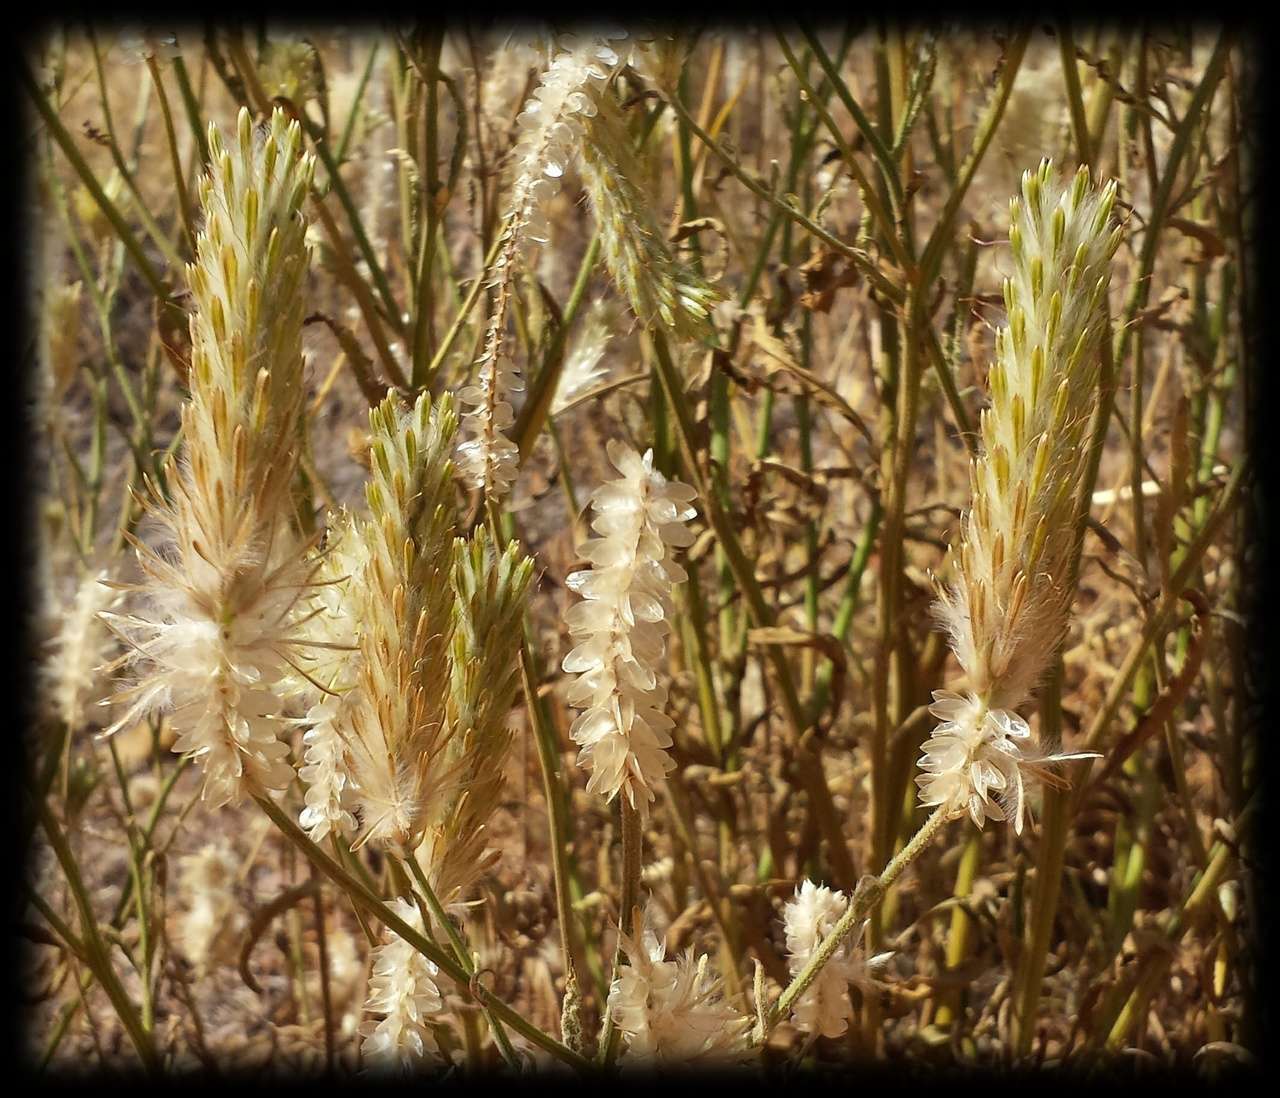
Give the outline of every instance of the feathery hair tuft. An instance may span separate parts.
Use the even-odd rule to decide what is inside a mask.
[[[199,189],[206,220],[187,277],[192,292],[190,398],[181,411],[184,443],[181,467],[170,466],[168,504],[153,489],[149,508],[172,547],[164,554],[135,541],[150,605],[136,616],[111,620],[132,647],[128,662],[148,666],[151,674],[121,696],[133,701],[112,732],[154,709],[167,710],[176,734],[174,751],[195,755],[205,770],[204,796],[216,805],[239,799],[247,784],[256,790],[283,789],[294,775],[278,733],[285,689],[301,645],[293,631],[312,570],[293,525],[290,492],[301,442],[303,280],[307,263],[302,203],[310,188],[315,161],[301,153],[301,128],[277,109],[266,128],[255,134],[248,111],[240,111],[235,147],[226,150],[215,126],[209,131],[210,169]]]
[[[443,783],[442,752],[448,736],[446,708],[449,674],[447,657],[452,633],[454,596],[451,584],[455,503],[449,454],[458,422],[447,394],[434,404],[425,392],[410,409],[393,393],[371,412],[371,474],[366,489],[370,517],[361,525],[366,561],[361,583],[363,627],[360,638],[361,667],[358,692],[351,711],[350,755],[362,828],[360,843],[373,839],[406,855],[418,845],[425,827],[428,792],[438,796]]]
[[[992,399],[981,420],[983,452],[971,465],[971,507],[964,519],[954,585],[941,591],[936,610],[972,689],[967,697],[938,691],[931,712],[942,721],[925,745],[919,784],[924,805],[947,805],[954,816],[968,813],[979,827],[987,816],[1004,820],[1009,810],[1020,833],[1025,809],[1023,770],[1045,777],[1044,764],[1078,756],[1024,754],[1014,741],[1031,737],[1026,723],[1012,711],[1026,700],[1065,637],[1072,591],[1068,585],[1079,520],[1077,490],[1087,465],[1086,429],[1096,406],[1100,347],[1107,325],[1110,263],[1122,234],[1110,225],[1116,184],[1094,189],[1083,166],[1068,186],[1057,185],[1048,160],[1023,176],[1022,196],[1010,202],[1010,243],[1015,272],[1003,284],[1008,323],[997,332],[997,358],[987,377]]]
[[[458,898],[498,858],[497,850],[486,850],[486,826],[502,794],[504,765],[512,739],[507,720],[518,684],[524,608],[534,565],[513,542],[499,556],[482,525],[470,543],[460,538],[454,542],[454,626],[449,658],[450,676],[447,716],[451,735],[444,753],[444,768],[457,777],[446,794],[433,799],[425,839],[417,855],[437,895],[444,904]]]
[[[955,584],[941,595],[939,611],[972,688],[996,707],[1014,708],[1027,698],[1064,637],[1071,592],[1065,585],[1078,522],[1076,489],[1087,462],[1085,432],[1096,402],[1100,344],[1106,325],[1110,262],[1121,236],[1109,223],[1116,185],[1093,189],[1084,167],[1066,187],[1055,185],[1049,160],[1036,171],[1024,173],[1022,198],[1011,200],[1010,244],[1015,270],[1003,283],[1008,323],[997,332],[997,358],[987,376],[992,401],[981,417],[983,453],[971,466],[971,505],[963,524]]]

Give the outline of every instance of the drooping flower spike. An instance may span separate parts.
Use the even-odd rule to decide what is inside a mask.
[[[513,178],[503,234],[490,279],[495,297],[474,379],[459,392],[464,438],[457,451],[458,467],[466,482],[496,501],[504,497],[517,473],[519,454],[507,433],[515,421],[510,395],[524,388],[520,371],[506,349],[507,310],[516,265],[524,239],[546,239],[545,206],[559,189],[561,179],[575,155],[583,119],[596,111],[589,87],[605,83],[625,60],[604,36],[592,35],[583,38],[564,36],[553,43],[553,58],[516,122],[522,133],[513,154]]]

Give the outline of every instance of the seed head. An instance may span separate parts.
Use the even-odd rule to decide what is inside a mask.
[[[691,545],[693,538],[685,523],[695,516],[693,489],[679,481],[669,481],[653,467],[651,450],[643,456],[615,439],[608,444],[608,456],[621,476],[601,485],[592,496],[594,537],[579,545],[579,553],[593,567],[569,574],[565,585],[583,598],[564,615],[576,646],[563,659],[563,670],[580,676],[568,692],[569,704],[585,709],[570,728],[570,736],[583,748],[578,761],[592,770],[587,790],[610,798],[623,791],[630,805],[645,814],[657,788],[674,765],[667,753],[673,722],[663,713],[668,691],[660,676],[673,585],[687,576],[671,558],[670,549]]]

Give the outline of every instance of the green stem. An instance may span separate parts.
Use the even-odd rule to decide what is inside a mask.
[[[776,196],[739,166],[736,159],[694,121],[674,95],[667,99],[674,111],[689,128],[725,165],[729,172],[754,194],[803,227],[815,237],[856,264],[878,291],[893,301],[902,301],[905,290],[886,277],[874,260],[863,250],[849,245],[835,237],[793,205]]]
[[[618,942],[616,946],[613,967],[613,979],[616,980],[625,956],[621,940],[624,933],[634,933],[633,914],[639,900],[643,835],[639,812],[620,797],[622,849],[622,884],[619,908]],[[599,1062],[606,1067],[612,1064],[617,1054],[621,1035],[606,1002],[603,1006],[604,1019],[599,1042]]]
[[[859,132],[867,142],[890,190],[894,206],[894,217],[900,213],[899,205],[902,199],[902,186],[895,158],[850,91],[815,34],[808,28],[802,25],[801,30],[816,59],[844,105],[854,120]],[[881,221],[887,234],[893,231],[893,221]],[[872,189],[864,184],[864,193]]]
[[[413,325],[412,352],[412,382],[415,390],[421,386],[434,336],[434,295],[432,287],[432,272],[436,235],[440,220],[436,191],[440,184],[438,169],[438,105],[439,59],[443,44],[443,30],[427,34],[428,42],[425,59],[425,71],[420,74],[426,85],[426,132],[425,136],[426,200],[426,225],[419,241],[419,254],[414,280],[416,292],[416,307]]]
[[[457,958],[469,978],[474,978],[475,966],[467,946],[430,885],[416,857],[410,856],[403,860],[429,907],[434,920],[444,931]],[[520,1064],[503,1026],[490,1007],[482,1002],[482,1007],[488,1020],[497,1045],[508,1064],[518,1071]]]
[[[429,387],[438,373],[482,291],[490,282],[490,273],[505,237],[505,228],[496,235],[484,262],[484,268],[480,275],[475,278],[450,327],[436,351],[427,369],[423,379],[423,387]],[[509,227],[509,221],[503,225]]]
[[[179,203],[179,208],[190,254],[196,256],[196,237],[191,206],[180,158],[168,97],[163,85],[157,62],[153,56],[148,55],[146,62],[157,92],[157,97],[160,104],[167,142]]]
[[[1021,29],[1008,45],[997,91],[980,121],[970,153],[961,166],[957,184],[949,196],[925,248],[918,269],[917,285],[929,289],[934,285],[944,252],[951,242],[953,226],[965,196],[992,140],[1007,105],[1030,35],[1030,29]]]
[[[693,444],[694,430],[688,405],[663,335],[656,328],[650,334],[660,377],[673,411],[688,474],[705,506],[705,513],[745,598],[751,618],[759,628],[775,625],[774,613],[765,600],[753,568],[743,551],[732,522],[721,507],[715,494],[708,489],[699,469]],[[766,653],[780,690],[790,729],[796,766],[828,843],[829,855],[837,883],[851,888],[856,875],[841,823],[823,773],[820,757],[802,738],[809,725],[782,645],[766,645]]]
[[[107,994],[148,1074],[158,1074],[160,1066],[152,1035],[141,1022],[135,1007],[128,997],[112,965],[108,948],[103,940],[99,927],[69,844],[46,801],[41,797],[36,806],[40,821],[65,875],[79,914],[87,963]]]
[[[790,1013],[797,999],[804,994],[834,954],[865,917],[872,906],[878,903],[911,863],[921,854],[947,819],[945,806],[937,808],[904,847],[893,858],[878,877],[865,876],[861,879],[845,913],[802,970],[795,977],[765,1016],[765,1032],[756,1034],[757,1043],[761,1043],[775,1024]]]
[[[952,896],[958,901],[968,900],[981,860],[981,831],[972,828],[962,850]],[[946,968],[949,972],[959,968],[967,955],[969,938],[973,920],[959,901],[953,909],[946,947]],[[961,1003],[961,988],[952,988],[943,992],[934,1019],[935,1025],[946,1028],[959,1013]]]
[[[362,104],[363,98],[379,48],[380,43],[375,40],[358,82],[350,110],[336,149],[334,159],[339,166],[346,161],[346,154]]]
[[[1075,47],[1069,23],[1064,20],[1057,23],[1057,33],[1073,133],[1079,159],[1081,163],[1093,168],[1093,156],[1091,147],[1089,127],[1083,102]]]
[[[515,424],[512,437],[518,448],[521,465],[532,451],[532,447],[548,417],[549,410],[554,400],[563,368],[569,331],[580,309],[601,250],[601,237],[597,232],[592,238],[584,254],[569,298],[561,315],[561,322],[543,356],[540,369],[530,385],[526,399]]]
[[[465,970],[446,952],[431,943],[421,934],[392,911],[383,900],[326,854],[267,796],[255,795],[255,800],[271,820],[319,870],[341,887],[349,896],[434,964],[461,989],[471,991],[471,980]],[[476,997],[513,1030],[566,1064],[581,1070],[589,1069],[591,1063],[530,1023],[486,989],[481,986],[475,988]]]
[[[123,219],[116,207],[106,195],[60,120],[41,92],[24,59],[19,66],[19,76],[55,140],[108,221],[153,291],[165,306],[174,308],[169,290],[147,258],[135,236]]]
[[[559,753],[554,731],[546,722],[532,675],[533,653],[526,633],[520,659],[521,677],[528,712],[533,726],[548,815],[549,840],[563,960],[566,977],[566,991],[571,980],[577,986],[575,938],[576,923],[574,919],[565,852],[573,837],[565,801],[563,781],[559,772]]]

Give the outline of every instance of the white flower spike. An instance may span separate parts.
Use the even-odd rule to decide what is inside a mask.
[[[569,703],[584,710],[569,729],[572,737],[582,748],[578,762],[592,770],[587,790],[611,799],[622,791],[630,805],[645,815],[658,787],[675,764],[667,754],[673,722],[663,713],[668,691],[659,674],[665,645],[673,584],[686,580],[686,572],[670,558],[670,549],[691,545],[694,537],[685,524],[696,515],[694,489],[678,481],[669,481],[653,467],[652,450],[642,456],[616,439],[608,444],[608,455],[621,476],[598,487],[592,497],[594,537],[579,545],[579,552],[593,567],[568,575],[565,586],[583,596],[564,616],[576,645],[563,660],[563,670],[579,676],[567,694]]]

